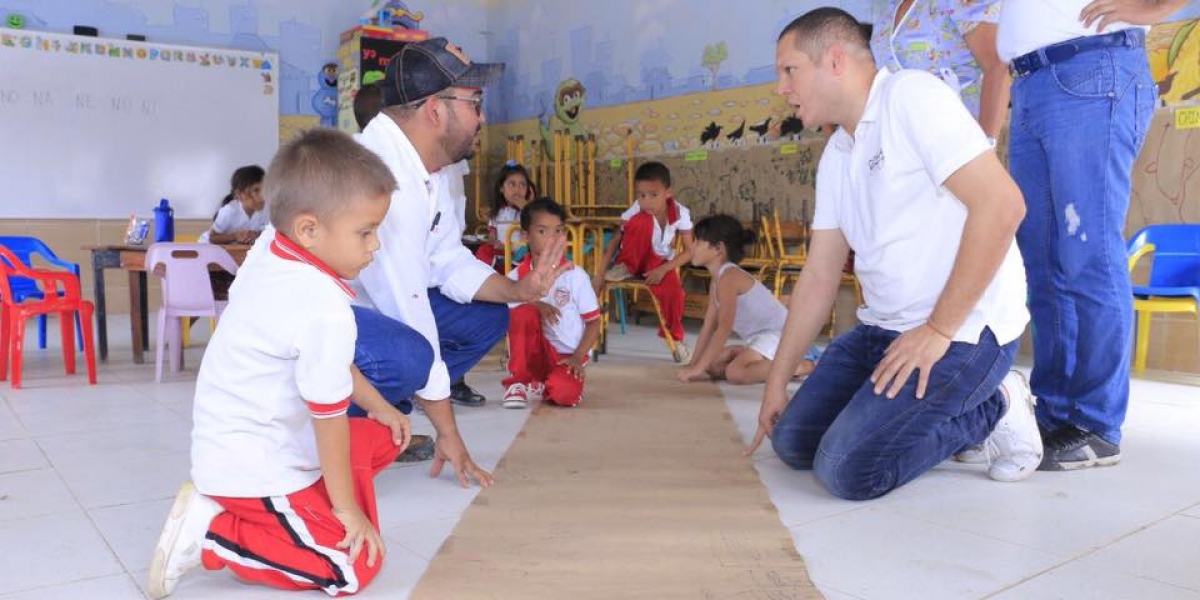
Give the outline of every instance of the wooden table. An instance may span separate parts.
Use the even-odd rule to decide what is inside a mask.
[[[144,363],[144,349],[149,346],[148,321],[147,280],[145,265],[145,259],[148,245],[101,245],[83,247],[91,251],[93,272],[99,356],[101,361],[106,361],[108,353],[104,270],[118,268],[127,272],[129,280],[130,317],[133,361],[138,364]],[[233,244],[223,246],[240,266],[250,246]]]

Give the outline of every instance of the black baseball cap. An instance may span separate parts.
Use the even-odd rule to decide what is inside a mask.
[[[499,80],[505,66],[501,63],[473,63],[461,48],[442,37],[438,37],[406,44],[387,63],[384,80],[378,83],[382,89],[384,106],[407,104],[426,98],[453,86],[461,87],[482,88]]]

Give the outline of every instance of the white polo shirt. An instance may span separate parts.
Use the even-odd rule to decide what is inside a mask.
[[[1004,0],[1001,4],[1001,11],[997,34],[997,49],[1000,59],[1006,62],[1043,47],[1076,38],[1113,32],[1138,26],[1122,22],[1112,23],[1102,31],[1097,30],[1098,21],[1089,28],[1085,27],[1079,18],[1080,12],[1093,0]]]
[[[450,393],[450,380],[447,368],[441,357],[439,335],[428,297],[428,289],[437,287],[448,299],[465,304],[471,301],[485,280],[496,272],[476,258],[462,243],[461,207],[453,194],[456,176],[458,189],[462,189],[461,168],[455,168],[429,173],[410,141],[390,117],[382,113],[370,122],[358,141],[381,157],[398,181],[387,215],[377,231],[381,246],[372,261],[352,284],[358,294],[357,303],[374,309],[409,326],[423,335],[433,348],[434,361],[425,387],[416,393],[427,400],[446,399]]]
[[[558,321],[552,325],[543,321],[543,333],[560,354],[572,354],[579,347],[587,323],[600,317],[598,302],[588,273],[571,263],[568,268],[559,275],[554,284],[541,301],[556,307],[560,314]],[[508,277],[515,281],[529,273],[532,267],[532,261],[527,259],[509,272]]]
[[[664,226],[660,225],[657,219],[654,219],[654,231],[652,235],[652,249],[658,255],[668,260],[673,259],[675,255],[673,241],[678,232],[692,231],[693,225],[690,216],[690,210],[671,197],[668,201],[668,223]],[[627,222],[641,211],[640,203],[634,202],[621,216],[622,223]]]
[[[351,289],[320,261],[280,234],[271,236],[268,251],[249,254],[230,291],[230,302],[204,353],[196,384],[192,438],[192,478],[201,494],[242,498],[287,495],[313,484],[321,475],[312,420],[345,414],[352,390],[351,367],[357,330],[350,306]]]
[[[957,96],[937,78],[925,71],[881,69],[875,76],[863,114],[853,137],[839,127],[828,143],[818,166],[813,229],[840,229],[855,253],[855,272],[862,285],[865,303],[857,312],[861,322],[895,331],[906,331],[926,322],[945,286],[957,254],[967,214],[966,207],[943,184],[949,176],[982,153],[992,151],[983,132]],[[976,343],[984,327],[991,327],[1001,345],[1019,338],[1027,322],[1025,270],[1014,240],[994,278],[953,338],[957,341]]]
[[[251,215],[247,215],[244,207],[241,202],[235,199],[226,204],[219,209],[210,228],[201,234],[197,240],[201,243],[209,243],[211,233],[226,234],[241,230],[262,231],[268,225],[267,210],[260,210]]]

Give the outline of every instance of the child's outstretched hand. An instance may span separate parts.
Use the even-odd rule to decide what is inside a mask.
[[[692,382],[708,380],[710,377],[704,370],[694,368],[689,366],[682,369],[677,373],[678,379],[683,382]]]
[[[391,405],[387,405],[377,410],[370,411],[367,417],[386,426],[391,430],[393,442],[403,452],[411,441],[411,424],[407,416]]]
[[[542,321],[550,325],[554,325],[558,323],[560,316],[560,312],[558,308],[550,304],[540,301],[533,304],[537,310]]]
[[[560,359],[557,364],[566,366],[569,372],[577,379],[583,379],[585,369],[583,357],[572,355],[568,356],[568,357]]]
[[[385,552],[384,546],[379,533],[359,507],[355,506],[350,509],[333,509],[333,513],[343,525],[346,531],[346,537],[335,545],[336,547],[347,551],[350,563],[354,563],[365,545],[367,552],[367,567],[374,567]]]

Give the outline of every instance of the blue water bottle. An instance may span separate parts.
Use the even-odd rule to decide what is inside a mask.
[[[163,198],[158,206],[153,209],[154,213],[154,242],[174,242],[174,222],[173,209],[171,208],[167,199]]]

